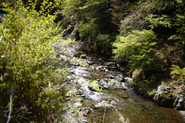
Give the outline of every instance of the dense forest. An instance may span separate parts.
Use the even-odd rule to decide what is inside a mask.
[[[60,120],[59,114],[63,113],[68,109],[64,107],[65,103],[65,89],[61,86],[67,78],[66,77],[69,73],[66,72],[63,65],[59,64],[59,59],[54,51],[54,45],[63,38],[66,39],[70,38],[84,43],[88,48],[92,52],[105,55],[113,59],[122,66],[127,66],[130,72],[126,74],[133,78],[132,85],[142,92],[148,98],[154,99],[158,85],[164,84],[174,88],[171,93],[160,95],[167,100],[158,99],[157,102],[163,106],[168,106],[174,108],[173,103],[167,104],[170,100],[175,100],[174,96],[184,94],[185,90],[185,9],[185,2],[182,0],[18,0],[7,0],[6,3],[1,3],[1,12],[5,12],[4,19],[0,25],[0,96],[0,121],[6,121],[11,118],[12,122],[22,122],[29,119],[33,122],[40,122],[47,121],[52,122],[53,118]],[[176,89],[181,86],[181,93],[177,93]],[[62,43],[68,43],[72,41],[70,39]]]

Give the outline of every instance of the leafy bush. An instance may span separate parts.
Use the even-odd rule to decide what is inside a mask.
[[[98,34],[96,34],[97,25],[94,23],[95,19],[90,19],[92,20],[88,23],[84,23],[86,22],[81,21],[78,26],[79,30],[79,33],[80,37],[88,38],[89,36],[92,37],[93,37]]]
[[[185,69],[180,69],[180,67],[176,65],[172,65],[171,68],[171,73],[169,74],[171,74],[173,79],[183,79],[185,75]]]
[[[97,49],[103,49],[107,51],[110,49],[112,49],[112,44],[110,43],[114,40],[114,36],[110,35],[106,35],[100,34],[96,37],[96,43],[97,47],[100,47]]]
[[[12,122],[29,122],[33,121],[37,122],[55,120],[57,123],[57,118],[60,118],[55,114],[59,113],[61,114],[64,110],[63,108],[65,100],[64,98],[65,92],[61,85],[64,80],[67,73],[60,68],[59,59],[55,56],[57,56],[52,45],[62,38],[62,33],[58,33],[60,30],[59,25],[54,22],[57,12],[53,15],[48,15],[49,11],[45,12],[44,7],[49,9],[54,7],[48,1],[44,0],[42,4],[42,8],[38,13],[35,9],[36,2],[29,2],[29,6],[24,6],[20,0],[14,4],[14,7],[8,7],[8,3],[3,5],[7,8],[4,9],[9,13],[5,17],[5,21],[1,24],[0,29],[0,34],[4,37],[0,42],[0,57],[1,55],[0,64],[0,73],[1,77],[0,82],[0,86],[1,88],[0,93],[2,97],[0,100],[0,115],[5,117],[0,117],[1,121],[5,121],[7,114],[3,112],[6,108],[9,108],[9,115],[12,115],[11,123]],[[13,103],[14,104],[9,103],[9,98]],[[12,109],[13,110],[12,114],[11,113]]]
[[[135,30],[127,36],[126,37],[120,36],[118,38],[114,44],[113,42],[113,46],[117,49],[114,49],[115,57],[116,58],[121,58],[125,57],[129,62],[129,67],[132,69],[137,69],[141,68],[144,70],[148,70],[157,69],[157,64],[155,64],[155,60],[154,51],[153,47],[157,44],[157,40],[156,36],[152,30],[146,30],[138,31],[140,30]]]
[[[167,28],[172,28],[172,30],[177,31],[172,34],[174,35],[170,35],[168,39],[169,40],[176,40],[176,42],[181,44],[184,45],[185,43],[185,32],[184,34],[185,27],[183,23],[185,22],[185,18],[184,14],[185,12],[184,5],[185,5],[183,1],[182,0],[168,1],[168,2],[161,0],[163,1],[154,2],[153,1],[151,5],[153,4],[155,8],[158,6],[159,6],[160,10],[158,11],[164,11],[160,13],[164,13],[162,15],[158,13],[153,14],[149,14],[148,17],[145,18],[150,21],[151,25],[149,26],[153,29],[159,27],[161,29],[160,25],[161,26]],[[157,4],[158,3],[160,4]]]
[[[76,23],[77,27],[77,29],[76,29],[79,33],[80,38],[83,39],[87,40],[88,45],[94,48],[94,50],[99,51],[103,51],[101,52],[108,51],[112,51],[108,49],[111,48],[111,43],[109,42],[113,42],[115,39],[115,35],[117,32],[117,26],[112,20],[113,15],[112,14],[112,5],[110,1],[104,0],[98,1],[100,0],[90,0],[86,1],[78,0],[64,0],[61,5],[63,9],[62,8],[62,13],[64,17],[64,18],[68,18],[68,20],[76,20],[72,22],[73,24]]]
[[[177,10],[176,8],[175,14],[176,16],[175,15],[176,21],[174,25],[178,27],[177,29],[177,33],[179,33],[178,37],[180,37],[180,42],[178,42],[184,45],[185,45],[185,27],[184,23],[185,21],[185,17],[184,12],[185,14],[185,7],[184,9],[185,3],[182,1],[184,0],[176,0],[177,4],[176,5]]]
[[[172,24],[170,17],[166,15],[161,15],[160,17],[156,15],[150,14],[152,15],[150,15],[145,19],[148,19],[150,21],[151,25],[150,26],[152,29],[160,25],[167,28],[167,27],[170,28],[171,28]]]
[[[152,23],[151,27],[155,27],[159,25],[166,26],[164,27],[171,26],[170,22],[174,20],[175,19],[169,18],[168,13],[171,14],[174,12],[174,3],[176,3],[172,0],[167,0],[169,1],[163,0],[139,0],[139,1],[132,3],[128,9],[127,9],[129,12],[127,16],[121,21],[121,25],[120,34],[124,36],[127,36],[128,32],[129,32],[132,30],[136,30],[149,29],[149,26],[151,22]],[[150,19],[152,18],[153,20]],[[150,21],[150,23],[148,22]]]

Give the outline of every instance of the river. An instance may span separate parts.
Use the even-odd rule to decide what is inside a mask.
[[[78,51],[78,55],[74,55],[79,48],[76,49],[77,45],[71,45],[68,52],[76,57],[70,60],[70,65],[68,66],[68,70],[70,74],[67,81],[65,85],[68,89],[67,100],[68,98],[68,104],[72,107],[77,110],[78,117],[77,120],[69,120],[67,122],[76,123],[74,122],[91,123],[185,123],[183,116],[177,110],[170,108],[161,107],[156,103],[151,100],[145,98],[141,95],[139,95],[131,85],[132,79],[123,75],[120,71],[116,69],[117,64],[101,57],[96,54],[89,54],[86,52]],[[63,59],[64,57],[63,55],[59,56]],[[105,63],[110,63],[106,66]],[[69,116],[65,116],[68,118],[69,119]]]

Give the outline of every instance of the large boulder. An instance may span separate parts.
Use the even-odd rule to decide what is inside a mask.
[[[175,99],[174,98],[173,94],[171,93],[171,89],[167,86],[163,84],[159,86],[158,87],[158,88],[154,97],[153,98],[156,102],[162,106],[167,107],[173,107],[173,103]]]
[[[158,86],[157,90],[154,97],[153,98],[154,100],[162,106],[167,107],[172,107],[178,110],[183,110],[184,108],[184,94],[182,93],[180,88],[178,87],[170,87],[167,83],[166,85],[163,81],[162,84]]]
[[[143,70],[141,69],[135,69],[132,73],[132,83],[134,84],[138,83],[141,79],[142,78]]]

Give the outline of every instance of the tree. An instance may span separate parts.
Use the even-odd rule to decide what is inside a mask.
[[[80,38],[83,39],[88,40],[89,46],[93,47],[96,50],[102,51],[111,51],[110,49],[112,48],[111,41],[112,43],[115,39],[115,35],[117,34],[117,25],[114,25],[116,24],[112,22],[112,9],[111,11],[112,6],[111,2],[106,0],[100,0],[102,1],[96,0],[90,0],[86,1],[80,0],[64,0],[62,4],[63,8],[62,12],[65,17],[70,19],[71,21],[71,18],[75,19],[77,22],[77,30],[79,33]]]
[[[50,8],[47,10],[53,9],[52,3],[50,3],[46,0],[43,1],[40,12],[35,11],[36,2],[29,2],[29,6],[24,6],[21,0],[16,2],[13,7],[9,7],[9,3],[3,3],[5,9],[3,9],[9,13],[5,16],[5,20],[0,26],[0,35],[4,37],[2,39],[0,42],[0,71],[1,69],[0,76],[1,74],[0,85],[1,89],[0,92],[1,96],[0,103],[0,110],[3,111],[7,108],[9,108],[8,114],[1,114],[4,112],[0,112],[0,115],[5,117],[0,118],[2,122],[10,120],[10,116],[14,116],[12,117],[11,122],[29,122],[33,121],[40,122],[53,120],[57,121],[60,117],[56,115],[57,113],[61,114],[64,110],[63,109],[65,102],[64,96],[65,92],[60,85],[64,82],[66,72],[60,68],[59,59],[54,51],[54,47],[52,47],[57,41],[61,40],[63,31],[59,34],[60,29],[59,24],[54,23],[54,18],[55,20],[57,12],[53,15],[50,15],[48,10],[47,13],[44,8]],[[9,116],[7,120],[6,116]]]

